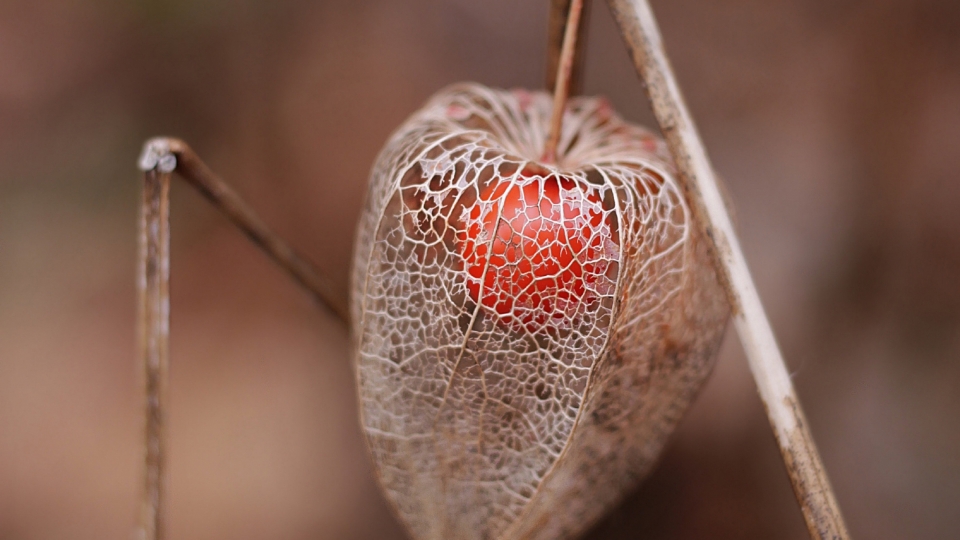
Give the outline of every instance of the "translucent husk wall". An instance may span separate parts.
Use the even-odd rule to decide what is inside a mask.
[[[568,103],[556,164],[539,164],[552,102],[544,92],[497,91],[466,83],[442,90],[393,135],[374,165],[367,202],[359,227],[353,278],[352,310],[362,425],[384,490],[413,535],[419,539],[557,539],[573,537],[603,514],[645,475],[708,372],[730,311],[674,177],[674,172],[663,143],[650,132],[622,121],[603,99],[579,98]],[[526,229],[509,231],[518,221],[505,219],[511,194],[521,194]],[[556,234],[559,215],[567,219],[568,233]]]

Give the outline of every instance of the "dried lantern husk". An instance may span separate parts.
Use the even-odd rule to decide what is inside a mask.
[[[544,92],[492,90],[476,84],[459,84],[440,91],[392,136],[373,167],[367,202],[359,226],[353,270],[352,313],[361,422],[384,491],[414,538],[425,540],[476,539],[565,539],[581,533],[643,478],[709,372],[729,315],[729,307],[703,241],[675,180],[674,168],[663,142],[648,131],[622,121],[601,98],[575,98],[567,104],[556,164],[540,163],[552,101]],[[577,198],[564,188],[561,203],[582,206],[574,215],[603,216],[580,223],[596,259],[583,264],[583,290],[570,302],[525,306],[520,295],[507,314],[477,300],[478,280],[466,271],[461,240],[473,222],[498,206],[481,195],[502,183],[544,186],[552,175],[590,196]],[[546,306],[553,312],[534,317],[524,312]]]

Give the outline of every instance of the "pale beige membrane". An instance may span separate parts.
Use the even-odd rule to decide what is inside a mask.
[[[601,98],[575,98],[567,104],[556,164],[540,164],[552,99],[542,92],[492,90],[475,84],[460,84],[439,92],[392,136],[373,167],[367,203],[358,228],[351,304],[362,423],[383,489],[415,539],[559,539],[576,537],[644,477],[708,372],[730,313],[726,299],[674,178],[674,169],[663,142],[646,130],[622,121]],[[577,205],[587,245],[600,247],[600,261],[583,267],[586,291],[575,303],[556,301],[535,325],[511,324],[495,310],[474,300],[469,291],[470,279],[458,244],[469,224],[501,207],[478,196],[495,182],[542,185],[553,174],[572,180],[571,188],[562,187],[558,204]],[[521,320],[535,307],[517,303],[511,316]],[[546,172],[528,174],[533,164],[542,166]]]

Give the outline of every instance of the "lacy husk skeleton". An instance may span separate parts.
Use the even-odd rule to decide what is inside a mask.
[[[342,321],[353,323],[362,424],[383,485],[399,516],[416,538],[569,538],[582,531],[643,477],[707,374],[728,317],[732,312],[812,538],[849,537],[747,268],[716,180],[663,51],[656,22],[646,0],[609,0],[667,142],[618,118],[601,99],[577,98],[566,104],[582,0],[552,0],[552,21],[567,19],[562,46],[553,38],[551,63],[558,72],[553,114],[547,94],[459,85],[440,92],[395,133],[376,162],[357,239],[350,308],[326,278],[280,239],[180,140],[155,138],[147,143],[140,164],[145,173],[139,284],[141,350],[146,386],[146,438],[140,538],[163,538],[163,428],[169,309],[169,178],[178,171]],[[575,277],[542,284],[526,275],[513,290],[497,279],[543,263],[521,244],[528,230],[508,230],[520,222],[535,227],[533,238],[553,238],[547,253],[567,253],[560,271]],[[507,241],[485,227],[502,220],[510,194],[522,193],[524,220],[507,222]],[[494,301],[486,301],[492,283],[502,283]],[[474,275],[471,264],[478,260],[485,270]],[[557,229],[571,224],[577,238]],[[528,192],[544,194],[537,201],[526,201]],[[506,263],[506,252],[525,260]]]

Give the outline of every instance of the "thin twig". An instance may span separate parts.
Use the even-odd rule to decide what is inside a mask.
[[[547,66],[545,80],[545,86],[549,92],[553,93],[556,83],[565,31],[572,0],[551,0],[548,22]],[[569,82],[570,95],[582,94],[583,76],[585,61],[585,49],[587,44],[586,33],[589,26],[590,0],[584,0],[584,5],[580,17],[580,22],[576,42],[576,50]]]
[[[795,492],[812,539],[848,539],[849,535],[771,328],[751,277],[711,166],[695,126],[684,102],[663,48],[660,33],[647,0],[609,0],[609,4],[619,25],[638,72],[645,83],[652,107],[679,170],[685,194],[706,237],[710,241],[719,274],[724,281],[734,309],[736,325]]]
[[[145,434],[143,482],[138,540],[163,540],[164,445],[163,428],[168,365],[170,256],[169,251],[169,192],[171,175],[175,171],[196,188],[297,281],[311,292],[344,323],[348,320],[346,301],[335,290],[330,281],[268,228],[241,198],[210,170],[186,144],[177,139],[157,138],[146,142],[138,164],[144,173],[139,240],[140,249],[138,274],[140,355],[144,374],[145,413]]]
[[[562,128],[563,115],[570,90],[570,79],[573,69],[579,23],[584,0],[572,0],[569,10],[554,88],[553,106],[548,135],[545,144],[543,158],[544,162],[555,162],[557,150]]]
[[[155,138],[146,142],[140,160],[140,168],[145,171],[161,168],[176,172],[202,194],[249,238],[299,283],[314,294],[317,299],[341,321],[345,323],[349,320],[346,298],[334,284],[314,265],[294,250],[263,223],[246,202],[214,173],[207,166],[185,142],[174,138]]]
[[[139,345],[145,396],[145,431],[144,462],[139,535],[139,540],[160,540],[163,536],[163,479],[164,457],[163,433],[164,415],[163,402],[165,398],[168,362],[169,312],[169,195],[170,175],[168,171],[153,169],[145,174],[140,218],[138,284],[139,306]]]

